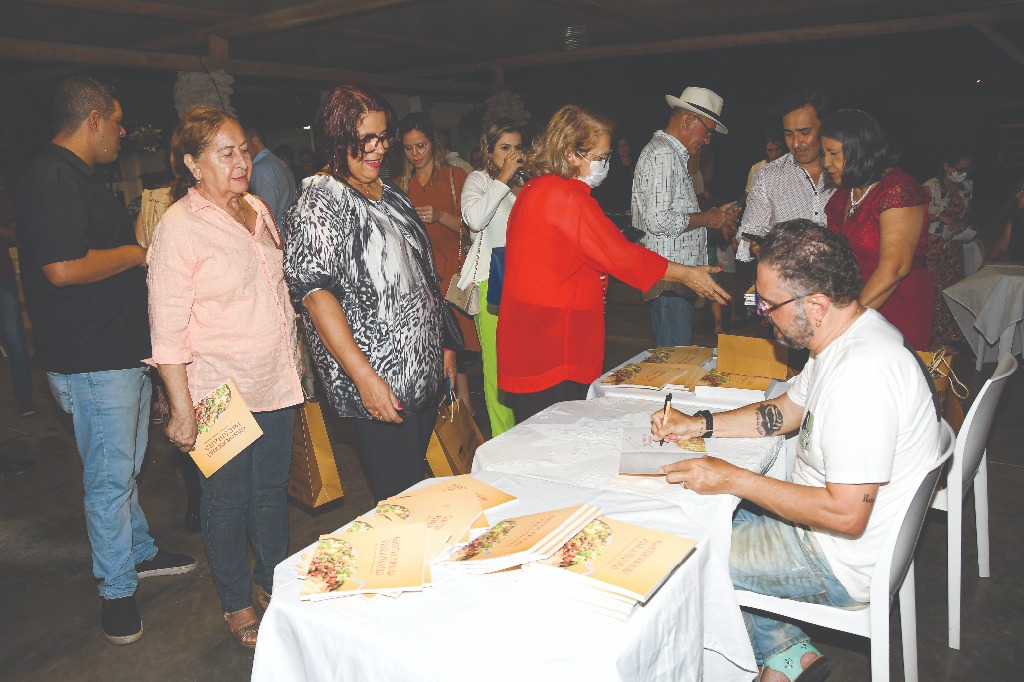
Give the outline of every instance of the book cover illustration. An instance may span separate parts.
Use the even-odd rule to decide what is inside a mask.
[[[653,363],[660,364],[694,365],[701,366],[714,356],[714,349],[697,346],[683,346],[681,347],[659,347],[648,350],[649,355],[639,362],[643,364]]]
[[[772,382],[772,378],[750,376],[730,373],[716,370],[707,372],[696,382],[695,386],[703,386],[725,388],[734,388],[759,391],[765,391]]]
[[[698,458],[704,455],[707,451],[706,441],[702,438],[684,439],[673,441],[666,440],[664,446],[651,432],[648,426],[624,426],[620,455],[619,473],[627,475],[663,475],[659,468],[663,466],[687,459]]]
[[[605,385],[641,388],[662,389],[667,383],[672,383],[678,377],[704,371],[699,367],[691,365],[648,363],[630,363],[601,378],[601,383]]]
[[[197,422],[198,434],[195,446],[190,454],[204,475],[209,477],[263,434],[234,383],[230,379],[199,400],[194,408]]]

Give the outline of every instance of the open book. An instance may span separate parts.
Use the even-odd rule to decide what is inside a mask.
[[[705,440],[701,438],[673,441],[666,440],[663,446],[653,435],[648,426],[624,426],[620,458],[619,473],[629,475],[663,475],[660,471],[660,467],[687,459],[702,457],[707,452]]]

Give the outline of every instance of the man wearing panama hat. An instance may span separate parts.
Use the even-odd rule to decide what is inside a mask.
[[[632,193],[632,225],[645,233],[642,242],[646,247],[676,262],[688,265],[707,265],[707,230],[736,226],[735,203],[701,212],[693,183],[687,169],[689,158],[711,142],[712,133],[728,134],[721,117],[723,99],[713,91],[698,87],[687,87],[679,97],[668,95],[664,98],[672,110],[668,123],[663,130],[657,131],[637,160]],[[644,294],[644,299],[651,302],[652,324],[657,346],[692,345],[692,319],[696,293],[681,284],[662,280]]]

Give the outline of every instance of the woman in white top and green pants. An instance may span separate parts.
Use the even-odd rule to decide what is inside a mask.
[[[484,170],[473,171],[464,183],[461,200],[462,219],[473,235],[473,244],[462,267],[459,287],[464,288],[474,281],[480,286],[481,310],[474,318],[481,349],[483,367],[485,399],[493,437],[511,428],[515,423],[513,413],[505,394],[497,388],[497,362],[496,345],[497,309],[486,304],[492,248],[505,246],[507,221],[516,197],[523,184],[520,169],[524,159],[520,126],[510,119],[500,118],[486,126],[481,136]]]

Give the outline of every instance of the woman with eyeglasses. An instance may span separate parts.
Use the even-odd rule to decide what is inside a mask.
[[[410,199],[424,225],[432,247],[438,273],[441,279],[442,295],[446,292],[452,277],[458,273],[461,265],[460,255],[465,253],[460,244],[464,235],[461,224],[461,194],[468,174],[462,168],[450,166],[445,161],[446,151],[440,143],[437,129],[429,118],[421,112],[414,112],[403,118],[399,124],[398,136],[403,154],[403,171],[396,182]],[[453,310],[465,340],[465,351],[480,351],[473,320],[461,311]],[[456,393],[467,407],[472,409],[467,375],[460,369],[466,358],[459,357],[460,368],[455,386]]]
[[[973,195],[973,181],[968,177],[972,169],[972,157],[969,151],[959,145],[948,149],[944,155],[940,174],[923,183],[931,198],[928,208],[928,238],[926,256],[927,266],[935,289],[934,316],[930,339],[930,347],[935,348],[963,341],[963,336],[942,294],[943,290],[965,278],[963,242],[956,238],[971,226],[971,202]]]
[[[1009,216],[1004,225],[1000,235],[985,259],[983,265],[993,262],[997,262],[1005,256],[1009,261],[1020,264],[1024,262],[1024,177],[1018,184],[1014,193]]]
[[[336,86],[322,103],[315,117],[314,132],[318,152],[328,159],[324,170],[306,180],[294,206],[285,214],[290,234],[285,253],[285,268],[293,301],[301,308],[315,364],[336,415],[353,418],[359,454],[376,500],[395,495],[424,477],[424,458],[436,418],[443,378],[455,379],[455,351],[461,348],[461,334],[440,294],[439,281],[426,232],[406,194],[379,179],[383,156],[395,138],[395,115],[388,102],[375,93],[351,85]]]
[[[860,295],[860,304],[876,309],[903,334],[905,340],[916,350],[927,350],[932,325],[935,293],[925,260],[927,212],[930,196],[923,186],[895,164],[899,158],[891,141],[871,116],[861,110],[847,109],[834,113],[820,129],[823,165],[838,188],[825,206],[828,227],[849,239],[865,283]]]
[[[710,278],[711,266],[689,267],[672,262],[642,246],[631,244],[605,215],[590,193],[607,175],[611,152],[611,122],[576,105],[565,105],[556,112],[527,155],[527,175],[531,177],[516,200],[509,217],[506,248],[506,266],[497,332],[498,388],[511,393],[517,423],[558,402],[585,398],[588,384],[601,374],[605,344],[604,303],[608,275],[645,291],[661,279],[678,280],[712,301],[725,302],[728,295]]]
[[[522,166],[525,160],[522,142],[522,129],[516,122],[506,118],[498,118],[484,128],[480,140],[483,169],[470,173],[463,188],[461,199],[462,219],[472,235],[473,242],[462,267],[459,286],[463,288],[475,281],[480,289],[481,310],[474,318],[480,346],[483,366],[485,400],[493,437],[511,428],[515,423],[514,415],[507,396],[497,387],[497,364],[496,333],[499,309],[486,305],[492,248],[505,246],[507,224],[510,211],[522,187]]]

